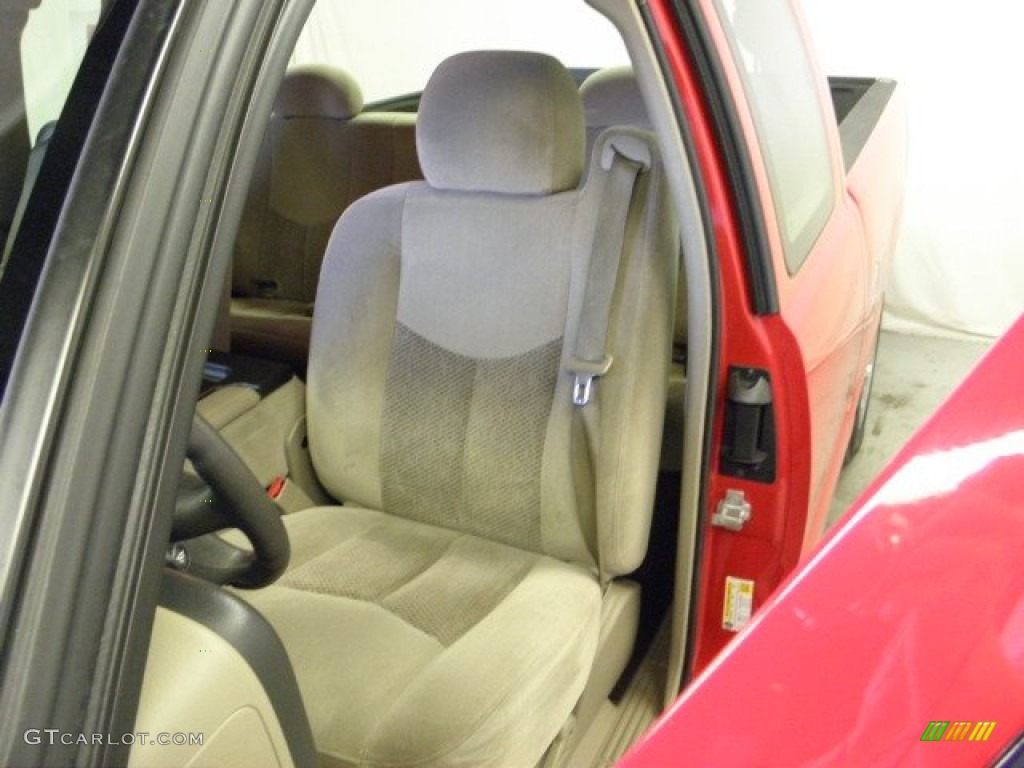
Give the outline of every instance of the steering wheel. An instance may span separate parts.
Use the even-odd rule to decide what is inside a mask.
[[[270,584],[284,572],[290,557],[290,544],[278,507],[267,495],[257,479],[237,454],[207,421],[195,414],[186,454],[199,476],[184,473],[179,487],[172,529],[172,546],[168,553],[168,565],[218,584],[254,589]],[[250,542],[253,551],[245,551],[210,533],[228,528],[238,528]]]

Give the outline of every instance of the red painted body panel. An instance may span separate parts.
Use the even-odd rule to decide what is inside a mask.
[[[797,273],[789,274],[764,159],[737,62],[732,57],[714,0],[701,0],[700,4],[722,66],[752,161],[772,251],[770,256],[777,283],[780,312],[797,343],[802,358],[808,411],[807,431],[794,433],[792,443],[782,446],[783,452],[793,445],[811,448],[809,475],[790,475],[789,482],[807,486],[808,500],[803,508],[791,505],[786,509],[787,547],[805,549],[820,539],[851,429],[864,366],[868,363],[881,310],[882,293],[872,286],[875,265],[889,262],[895,242],[894,230],[887,241],[866,236],[867,225],[852,195],[845,168],[827,79],[820,70],[798,7],[794,12],[801,29],[808,60],[818,86],[817,99],[831,149],[833,210],[811,251]],[[897,199],[882,193],[873,209],[884,222],[899,222],[904,162],[898,161],[884,169],[873,163],[859,173],[859,189],[868,198],[887,185],[897,190]],[[867,147],[870,153],[903,154],[902,114],[888,115],[887,124],[876,126]],[[794,567],[796,560],[789,558],[784,570]]]
[[[776,433],[780,445],[809,443],[808,409],[802,359],[794,338],[779,315],[759,317],[753,313],[733,199],[705,96],[694,76],[697,69],[678,32],[671,0],[653,0],[649,6],[658,25],[697,153],[701,176],[712,212],[719,273],[720,339],[720,367],[716,377],[717,400],[711,454],[714,466],[721,451],[728,364],[737,364],[769,370],[777,402]],[[809,470],[803,457],[784,450],[779,452],[776,483],[770,485],[711,474],[708,496],[712,509],[704,510],[704,545],[699,570],[701,576],[692,653],[696,670],[702,668],[734,635],[720,626],[726,575],[741,576],[755,581],[755,600],[770,593],[798,560],[804,521],[799,520],[799,536],[787,531],[788,509],[807,509],[806,481],[793,484],[791,478],[806,478]],[[741,535],[708,525],[714,506],[730,489],[742,490],[752,505],[760,511]]]
[[[869,138],[855,187],[849,186],[827,83],[810,56],[833,159],[833,209],[809,256],[793,276],[787,270],[765,163],[739,71],[714,0],[695,0],[691,12],[700,15],[728,93],[751,164],[754,186],[760,198],[770,253],[764,255],[775,274],[780,312],[776,315],[756,316],[750,299],[746,261],[737,232],[737,202],[730,189],[722,152],[703,87],[693,73],[707,69],[686,46],[679,27],[678,7],[665,0],[653,0],[650,4],[690,128],[715,227],[715,246],[719,273],[720,343],[707,510],[703,511],[703,542],[692,659],[694,672],[703,668],[734,635],[721,624],[727,576],[753,580],[755,610],[821,536],[851,430],[865,367],[870,360],[881,314],[881,283],[894,243],[902,196],[903,110],[894,110]],[[726,386],[729,366],[755,367],[768,371],[772,381],[776,418],[777,480],[771,485],[722,475],[716,471],[722,447]],[[711,516],[728,491],[742,491],[753,510],[753,520],[740,532],[710,526]],[[870,211],[870,222],[854,196],[855,189]],[[889,189],[875,200],[871,196],[875,187]]]
[[[626,768],[652,768],[678,764],[725,766],[981,766],[998,756],[1024,728],[1024,396],[1024,321],[1022,317],[907,446],[808,560],[648,735],[620,764]],[[920,741],[930,721],[994,721],[996,725],[987,741]]]

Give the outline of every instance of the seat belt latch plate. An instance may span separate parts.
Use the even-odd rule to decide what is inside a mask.
[[[572,393],[572,401],[575,406],[580,407],[586,406],[592,400],[594,385],[594,380],[606,374],[611,366],[613,357],[606,353],[599,362],[586,362],[573,357],[568,367],[570,372],[574,377]]]

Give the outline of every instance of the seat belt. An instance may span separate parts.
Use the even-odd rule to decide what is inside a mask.
[[[594,413],[588,418],[583,409],[593,400],[595,379],[606,374],[612,365],[612,356],[606,349],[613,295],[625,242],[627,220],[636,181],[645,164],[628,158],[610,143],[605,151],[611,154],[611,166],[598,211],[599,222],[596,229],[573,354],[566,367],[573,376],[572,399],[574,407],[571,442],[576,446],[584,444],[583,454],[589,464],[588,478],[591,482],[595,479],[596,459],[593,451]],[[595,507],[596,563],[602,594],[610,581],[603,564],[599,511]],[[578,456],[578,447],[572,451]]]
[[[628,158],[610,143],[607,150],[612,153],[611,166],[598,213],[599,220],[595,235],[573,354],[566,367],[573,376],[572,401],[577,408],[583,408],[592,401],[595,380],[609,372],[613,359],[606,348],[613,295],[625,240],[626,226],[634,185],[644,165]]]

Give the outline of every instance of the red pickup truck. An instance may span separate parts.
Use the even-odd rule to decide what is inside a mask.
[[[70,70],[39,45],[53,19],[22,0],[4,0],[4,53],[0,207],[0,435],[0,484],[8,503],[0,524],[0,764],[538,765],[607,764],[738,633],[821,536],[838,472],[862,440],[885,284],[901,216],[905,146],[903,99],[894,81],[822,77],[792,0],[542,0],[514,3],[347,4],[307,0],[110,0],[88,21],[89,46]],[[64,108],[48,112],[39,88],[62,77],[70,89]]]
[[[756,608],[822,534],[829,504],[845,456],[859,447],[863,434],[886,279],[901,219],[906,144],[904,106],[894,81],[845,78],[827,80],[819,74],[794,3],[708,2],[687,5],[651,3],[652,20],[656,21],[694,141],[696,157],[715,220],[710,298],[710,399],[703,426],[711,440],[705,458],[707,476],[694,483],[704,495],[692,520],[684,519],[682,540],[694,542],[700,580],[690,653],[697,669],[706,664],[736,630],[720,618],[733,612],[731,590],[746,590]],[[696,374],[691,346],[689,376]],[[701,268],[688,265],[688,280]],[[687,413],[690,429],[700,428]]]

